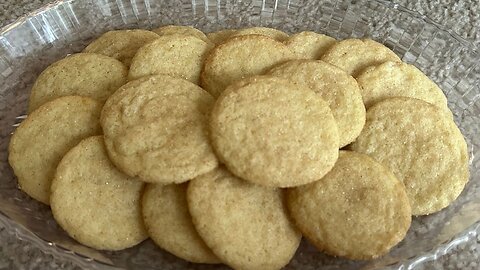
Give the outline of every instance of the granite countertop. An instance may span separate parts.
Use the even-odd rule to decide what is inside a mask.
[[[407,0],[395,0],[394,2],[425,15],[435,21],[439,22],[463,37],[473,42],[476,46],[480,48],[480,11],[480,1],[462,0],[455,1],[447,0],[431,0],[427,1]],[[0,269],[80,269],[79,267],[65,260],[56,259],[49,255],[45,254],[27,241],[21,240],[8,232],[0,224]],[[466,243],[458,246],[434,262],[427,262],[420,266],[419,269],[468,269],[475,270],[480,268],[480,234],[477,238]],[[50,0],[0,0],[0,26],[3,26],[13,21],[17,18],[46,4],[54,1]]]

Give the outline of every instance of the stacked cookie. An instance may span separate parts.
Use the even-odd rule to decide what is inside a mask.
[[[294,256],[303,235],[320,250],[332,255],[356,259],[371,259],[385,254],[405,237],[413,215],[425,215],[440,211],[458,197],[469,178],[467,145],[453,119],[443,92],[417,68],[403,62],[388,48],[372,40],[349,39],[341,41],[313,32],[302,32],[290,36],[276,29],[257,27],[236,30],[231,29],[205,34],[195,28],[183,26],[168,26],[153,30],[120,30],[107,32],[85,48],[84,52],[69,56],[48,67],[38,78],[31,92],[28,116],[11,138],[9,160],[21,188],[33,198],[51,206],[54,217],[67,233],[82,244],[101,250],[119,250],[133,246],[149,237],[161,248],[187,261],[199,263],[224,263],[235,269],[280,269]]]

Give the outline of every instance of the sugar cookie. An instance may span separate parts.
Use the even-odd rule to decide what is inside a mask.
[[[286,265],[293,256],[300,243],[301,235],[291,223],[288,217],[281,190],[263,187],[246,182],[232,175],[225,168],[221,167],[190,181],[187,191],[188,206],[196,229],[205,242],[224,263],[235,269],[267,270],[279,269]]]
[[[398,97],[386,99],[376,104],[367,110],[367,118],[365,126],[361,134],[351,146],[352,150],[367,154],[392,170],[395,176],[405,184],[414,215],[424,215],[436,212],[446,207],[459,196],[469,178],[467,145],[461,133],[451,118],[446,116],[441,109],[427,102],[410,98]]]
[[[141,29],[135,29],[131,30],[119,30],[109,31],[105,33],[88,45],[83,51],[87,53],[96,53],[112,57],[120,61],[128,67],[129,66],[134,55],[135,55],[139,48],[159,37],[156,33]]]
[[[59,164],[55,177],[52,182],[51,208],[54,218],[65,231],[73,238],[83,244],[96,249],[107,250],[121,250],[135,245],[146,239],[147,235],[143,225],[140,206],[141,192],[143,188],[143,183],[130,178],[116,169],[109,160],[105,150],[102,136],[93,136],[82,141],[65,155]]]
[[[288,38],[288,34],[284,32],[277,29],[265,27],[252,27],[248,28],[238,29],[232,36],[256,35],[260,35],[269,37],[278,41],[282,42]]]
[[[390,97],[410,97],[420,99],[435,105],[449,113],[447,100],[444,94],[440,88],[424,74],[414,66],[406,63],[389,61],[380,65],[370,67],[360,74],[357,78],[366,108],[370,107],[377,102]]]
[[[199,83],[200,74],[204,60],[211,47],[208,43],[194,36],[190,36],[175,34],[161,36],[154,41],[140,48],[132,60],[129,73],[129,79],[132,80],[145,76],[156,74],[162,74],[182,78],[197,84]]]
[[[210,121],[210,133],[213,145],[218,156],[234,174],[251,182],[266,186],[279,187],[289,187],[305,184],[319,179],[327,173],[333,166],[338,156],[339,140],[336,122],[328,105],[321,97],[306,87],[299,86],[291,83],[285,79],[267,76],[255,76],[238,82],[227,88],[217,100],[212,111]]]
[[[113,58],[99,54],[85,53],[77,53],[69,56],[56,62],[48,67],[40,74],[32,88],[29,103],[29,112],[31,112],[43,104],[54,99],[62,96],[77,95],[90,97],[103,102],[116,90],[126,82],[128,70],[121,62]]]
[[[148,184],[145,189],[142,199],[142,210],[144,222],[149,235],[156,244],[162,248],[181,258],[191,262],[200,263],[219,263],[219,260],[206,245],[200,237],[194,227],[188,208],[186,196],[187,184],[177,184],[165,185],[155,184]]]
[[[318,60],[293,60],[276,67],[269,71],[267,74],[284,78],[296,84],[308,87],[322,97],[329,105],[338,126],[339,136],[340,148],[349,144],[359,135],[365,123],[365,109],[359,87],[355,79],[339,68],[325,62]]]
[[[151,30],[159,35],[166,35],[177,34],[193,36],[198,38],[206,42],[210,41],[205,34],[201,31],[195,28],[190,26],[172,25],[169,25],[161,27]]]
[[[321,59],[324,61],[339,67],[346,71],[349,74],[355,77],[366,68],[373,65],[378,65],[388,61],[401,61],[399,57],[391,50],[382,44],[370,39],[347,39],[338,42],[330,47],[330,49],[325,52]]]
[[[208,33],[206,35],[209,40],[213,43],[217,45],[218,45],[224,42],[230,38],[237,30],[235,29],[225,29],[219,31]]]
[[[288,206],[290,210],[290,214],[305,237],[321,250],[335,256],[340,256],[352,259],[372,259],[387,253],[390,249],[404,238],[411,222],[411,210],[404,185],[385,167],[366,155],[348,151],[340,151],[338,161],[330,172],[319,181],[292,189],[288,191]]]
[[[99,120],[102,104],[95,100],[87,97],[73,96],[65,96],[46,103],[30,114],[15,131],[11,139],[9,147],[9,161],[17,177],[20,188],[33,198],[49,205],[50,187],[57,166],[64,154],[86,137],[102,134]]]
[[[284,41],[284,43],[295,55],[299,59],[319,59],[332,45],[336,43],[335,39],[326,35],[320,34],[313,32],[309,31],[305,31],[290,36],[289,38]]]
[[[201,85],[210,93],[217,98],[225,88],[232,83],[238,80],[249,76],[262,74],[275,65],[285,62],[294,58],[293,53],[283,44],[268,37],[257,35],[247,35],[233,38],[221,44],[213,49],[206,59],[201,76]]]
[[[137,176],[144,181],[164,184],[184,182],[200,174],[206,173],[217,166],[217,160],[210,145],[207,135],[207,118],[214,100],[207,92],[194,84],[185,80],[164,75],[147,76],[130,82],[123,86],[108,99],[102,111],[101,123],[105,136],[105,141],[108,153],[113,163],[124,172],[131,176]]]

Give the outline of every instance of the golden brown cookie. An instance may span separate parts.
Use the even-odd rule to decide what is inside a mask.
[[[424,215],[436,212],[446,207],[459,196],[469,178],[467,145],[461,133],[451,118],[443,113],[441,109],[429,103],[416,99],[401,97],[386,99],[367,109],[367,118],[365,126],[361,134],[351,146],[352,150],[366,154],[390,168],[396,177],[405,184],[412,207],[412,215]]]
[[[349,74],[355,77],[366,68],[373,65],[378,65],[388,61],[394,61],[401,62],[400,58],[391,50],[382,44],[370,39],[346,39],[336,43],[325,52],[321,59],[324,61],[339,67],[346,71]]]
[[[319,59],[332,45],[336,43],[335,39],[326,35],[321,34],[310,31],[304,31],[292,35],[283,42],[295,55],[297,59]]]
[[[273,28],[263,27],[252,27],[248,28],[239,29],[231,36],[233,37],[237,36],[252,35],[259,35],[266,36],[281,42],[285,41],[289,36],[284,32]]]
[[[254,75],[262,74],[275,65],[285,62],[294,58],[293,53],[283,44],[268,37],[259,35],[246,35],[232,38],[216,47],[211,52],[206,59],[201,76],[201,86],[215,97],[218,97],[225,88],[232,83],[240,79]]]
[[[113,163],[128,175],[140,177],[143,181],[164,184],[184,182],[200,174],[206,173],[217,166],[217,160],[210,145],[207,134],[208,125],[207,118],[214,100],[208,93],[196,85],[185,80],[164,75],[147,76],[130,82],[123,86],[108,99],[102,111],[101,123],[105,136],[105,141],[108,153]]]
[[[102,134],[99,122],[100,112],[102,108],[102,103],[88,97],[72,96],[65,96],[46,103],[30,114],[15,131],[11,139],[9,147],[9,161],[17,177],[20,188],[33,198],[49,205],[50,187],[57,166],[64,154],[86,137]]]
[[[404,185],[385,167],[366,155],[348,151],[340,151],[338,161],[330,172],[319,181],[288,190],[288,206],[292,217],[303,235],[308,239],[319,249],[332,255],[346,257],[352,259],[373,259],[386,253],[404,238],[411,222],[411,210]]]
[[[440,88],[424,74],[414,66],[406,63],[389,61],[380,65],[369,67],[356,78],[360,86],[364,102],[367,108],[380,101],[390,97],[410,97],[420,99],[435,105],[449,113],[447,100],[444,94]]]
[[[159,35],[167,35],[176,34],[192,36],[196,37],[206,42],[210,42],[210,41],[205,34],[201,31],[195,28],[190,26],[174,25],[169,25],[161,27],[151,30]]]
[[[53,216],[59,224],[72,238],[85,245],[96,249],[107,250],[121,250],[135,245],[146,239],[147,235],[142,220],[140,202],[143,183],[132,179],[119,171],[111,164],[106,153],[102,136],[93,136],[82,141],[65,155],[58,166],[55,177],[52,182],[51,193],[51,205]]]
[[[83,51],[87,53],[96,53],[112,57],[124,63],[127,67],[130,66],[131,60],[138,50],[141,47],[159,37],[156,33],[146,30],[140,29],[134,29],[130,30],[115,30],[106,32],[87,46]]]
[[[174,34],[170,34],[162,36],[139,49],[137,53],[132,60],[129,73],[129,79],[132,80],[145,76],[156,74],[162,74],[185,79],[198,85],[201,70],[206,56],[211,48],[210,44],[194,36]]]
[[[325,62],[318,60],[293,60],[276,67],[269,71],[267,74],[284,78],[295,84],[304,86],[309,88],[321,96],[328,104],[332,112],[337,124],[339,133],[339,144],[340,148],[349,144],[359,135],[365,123],[365,109],[359,87],[355,79],[339,68]]]
[[[155,184],[148,184],[145,189],[142,199],[142,210],[144,222],[149,235],[158,246],[179,257],[188,261],[196,263],[220,263],[219,259],[216,257],[200,237],[193,225],[191,216],[188,209],[186,194],[187,184],[177,184],[165,185]]]
[[[296,85],[283,78],[267,76],[255,76],[240,81],[227,88],[220,96],[216,102],[211,114],[210,123],[210,133],[213,145],[218,156],[234,174],[251,182],[266,186],[277,187],[290,187],[305,184],[320,179],[332,168],[338,156],[339,137],[336,122],[328,105],[321,97],[306,87]]]
[[[293,256],[300,243],[301,235],[291,223],[287,214],[286,208],[283,203],[282,190],[263,187],[246,182],[234,176],[224,168],[220,167],[204,175],[197,177],[190,182],[187,191],[187,199],[190,212],[196,229],[205,242],[224,263],[235,269],[266,270],[280,269],[288,263]]]
[[[237,30],[238,29],[225,29],[219,31],[208,33],[206,35],[209,40],[213,43],[217,45],[218,45],[224,42],[230,38]]]
[[[121,62],[113,58],[99,54],[85,53],[79,53],[68,56],[56,62],[48,67],[40,74],[32,88],[29,103],[29,112],[31,112],[43,104],[54,99],[62,96],[77,95],[90,97],[103,102],[117,89],[126,82],[128,69]]]

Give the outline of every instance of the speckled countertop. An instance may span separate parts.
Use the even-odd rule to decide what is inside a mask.
[[[431,0],[427,1],[407,0],[395,0],[395,2],[408,8],[419,12],[451,29],[465,38],[471,41],[480,48],[480,2],[476,0],[459,0],[455,1],[447,0]],[[54,259],[51,255],[45,254],[37,248],[28,242],[17,238],[0,225],[0,269],[80,269],[79,267],[65,260]],[[480,269],[480,235],[477,238],[459,246],[453,249],[446,255],[433,262],[424,263],[419,269]],[[36,0],[32,1],[22,0],[0,0],[0,27],[13,21],[17,18],[46,4],[54,1],[48,0]]]

